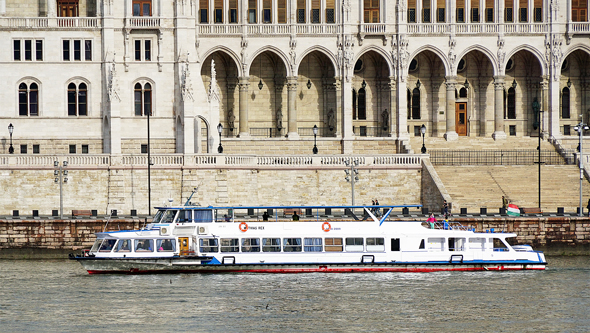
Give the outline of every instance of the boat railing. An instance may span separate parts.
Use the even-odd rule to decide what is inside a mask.
[[[467,225],[466,227],[459,222],[439,221],[433,223],[434,227],[434,229],[451,230],[471,231],[475,229]]]

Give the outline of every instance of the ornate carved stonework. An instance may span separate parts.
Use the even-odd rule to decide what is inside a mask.
[[[218,85],[216,79],[215,63],[213,59],[211,61],[211,79],[208,92],[208,101],[210,102],[214,99],[220,100],[219,96],[219,92]]]
[[[546,62],[550,68],[547,69],[552,69],[553,78],[554,82],[559,80],[559,75],[558,75],[561,65],[563,54],[561,49],[562,43],[562,36],[555,34],[545,36],[545,41],[546,53],[545,51]]]
[[[503,50],[505,42],[502,36],[498,36],[497,47],[498,45],[497,58],[498,68],[499,74],[503,75],[505,71],[504,63],[505,57],[506,52]]]
[[[188,59],[189,53],[187,52],[183,57],[181,64],[180,63],[181,69],[181,78],[180,78],[182,97],[183,101],[187,101],[189,99],[194,100],[192,92],[192,83],[190,77],[189,61]],[[214,68],[211,70],[214,71]]]
[[[108,100],[111,102],[115,100],[121,101],[118,91],[119,89],[117,80],[116,67],[115,57],[115,53],[112,54],[112,60],[106,65],[108,66],[107,73],[108,76],[107,81]]]

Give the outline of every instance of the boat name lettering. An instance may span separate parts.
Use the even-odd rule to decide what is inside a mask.
[[[248,230],[264,230],[264,226],[250,226],[249,225]]]

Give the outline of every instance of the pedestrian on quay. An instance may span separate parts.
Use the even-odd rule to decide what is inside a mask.
[[[448,204],[446,200],[444,200],[443,203],[443,209],[444,219],[447,220],[448,218],[449,213]]]

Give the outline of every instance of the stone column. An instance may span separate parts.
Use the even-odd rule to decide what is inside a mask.
[[[389,115],[389,137],[393,137],[397,138],[397,125],[398,121],[397,116],[398,112],[393,111],[397,109],[396,107],[396,78],[392,76],[389,79],[388,87],[389,89],[389,109],[388,107]]]
[[[6,0],[0,0],[0,16],[4,16],[6,13]]]
[[[249,81],[249,77],[238,77],[239,93],[239,137],[243,138],[245,137],[249,137],[248,110],[248,101]]]
[[[342,101],[342,96],[341,81],[339,77],[335,77],[335,81],[333,85],[333,89],[335,90],[335,94],[336,98],[335,102],[336,106],[334,111],[335,111],[336,124],[335,135],[337,137],[341,137],[342,131],[342,118],[343,114]]]
[[[548,124],[547,120],[549,119],[549,114],[548,110],[549,104],[549,76],[543,76],[541,81],[542,95],[540,103],[541,103],[541,108],[543,120],[542,121],[542,131],[545,135],[546,134],[548,129]]]
[[[506,134],[504,130],[504,113],[503,109],[504,99],[504,88],[505,84],[504,80],[504,76],[495,76],[494,79],[494,132],[492,136],[495,140],[499,140],[506,139]]]
[[[446,76],[446,81],[446,132],[444,135],[446,140],[449,141],[458,140],[458,135],[455,128],[455,103],[456,77],[452,76]]]
[[[287,77],[288,104],[288,133],[287,135],[289,139],[297,139],[299,138],[298,134],[296,102],[297,89],[298,85],[296,76]]]
[[[56,0],[47,0],[47,16],[51,18],[53,18],[57,17],[57,11]]]
[[[560,110],[560,75],[557,80],[548,79],[549,85],[549,109],[544,113],[548,113],[548,126],[549,136],[557,137],[561,137],[559,120]]]
[[[408,144],[410,138],[407,127],[407,117],[408,113],[407,106],[407,75],[404,79],[398,78],[397,84],[396,99],[396,108],[398,111],[396,115],[395,114],[397,125],[396,129],[398,141],[398,152],[402,144],[406,144],[402,141],[408,141]]]

